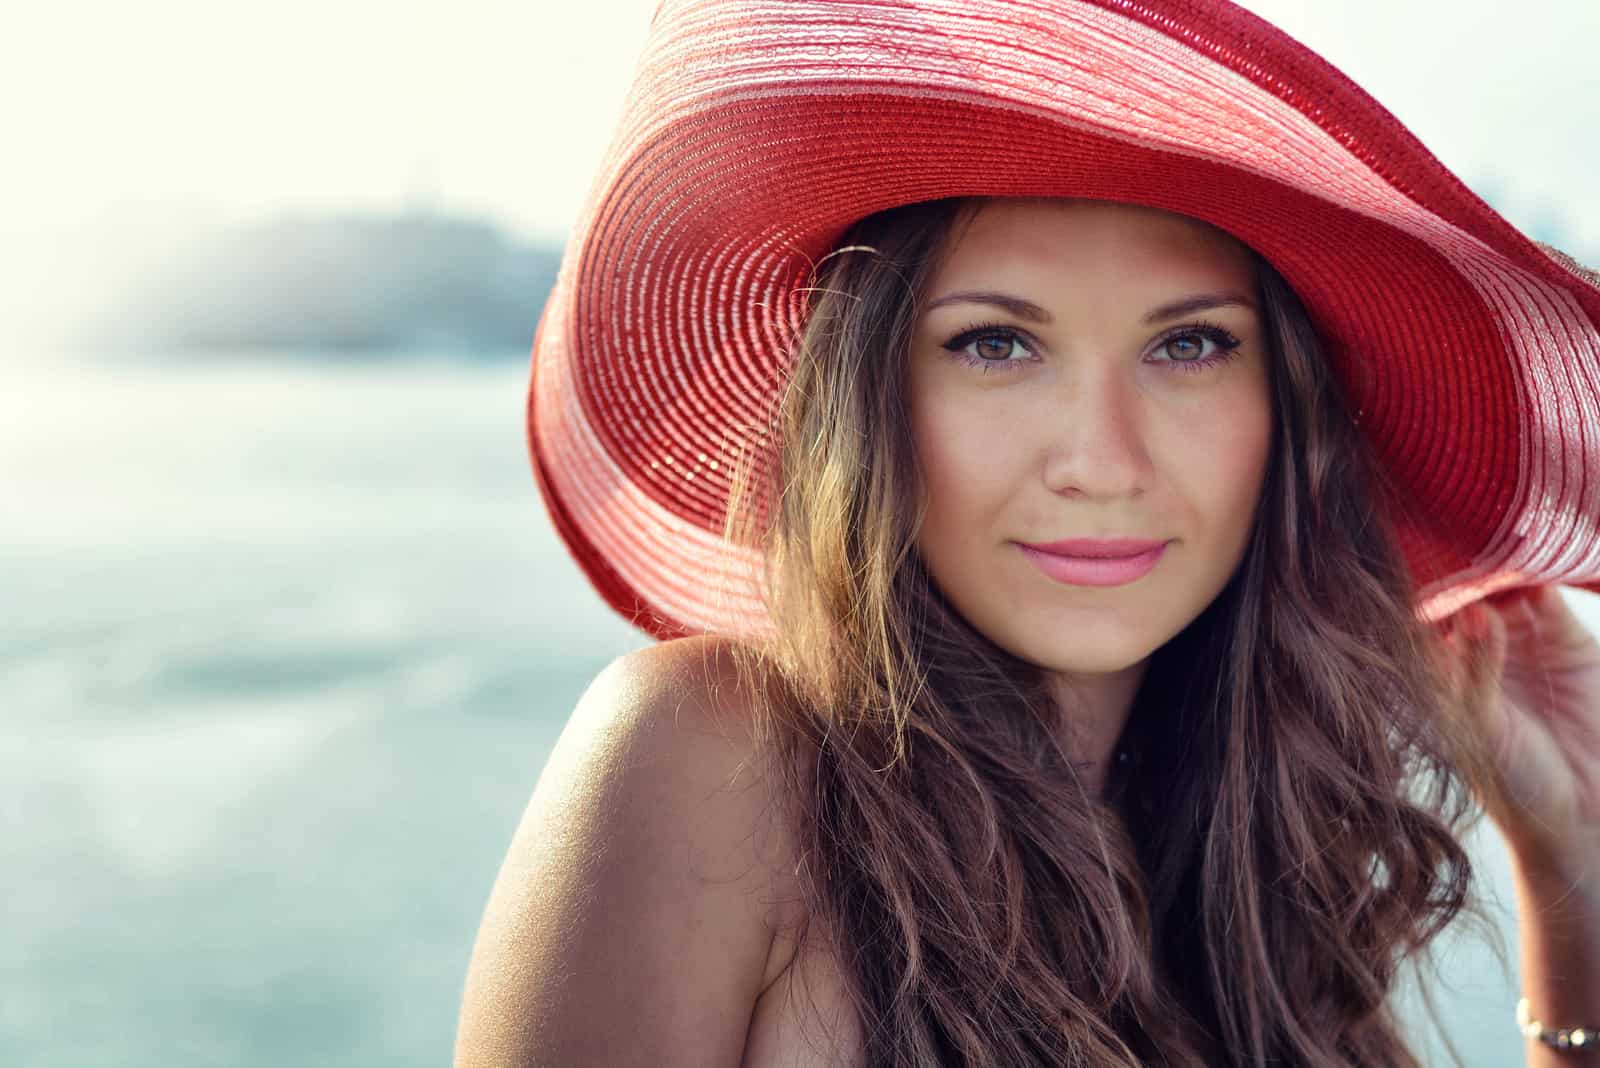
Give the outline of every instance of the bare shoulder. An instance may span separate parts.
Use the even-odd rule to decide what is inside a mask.
[[[642,732],[642,737],[705,749],[708,757],[736,755],[753,761],[758,755],[751,698],[735,666],[740,647],[732,639],[716,636],[694,636],[662,642],[619,656],[601,671],[585,694],[575,715],[592,714],[612,721],[610,727]]]
[[[791,823],[781,807],[776,754],[758,727],[750,685],[735,664],[741,648],[730,638],[698,635],[659,643],[618,657],[597,677],[579,707],[596,712],[603,730],[608,716],[628,759],[664,774],[681,795],[683,821],[710,857],[722,852],[731,862],[750,866],[744,883],[760,900],[760,912],[768,928],[785,933],[793,924],[797,902],[793,873],[797,853]]]
[[[779,815],[769,753],[761,743],[728,639],[707,637],[668,641],[618,657],[597,675],[575,707],[542,770],[489,898],[468,972],[457,1038],[456,1065],[633,1064],[739,1065],[754,1004],[773,977],[775,934],[791,922],[795,905],[788,875],[794,852],[785,820]]]
[[[560,774],[568,757],[594,761],[590,771],[607,775],[616,786],[670,792],[678,807],[658,811],[655,816],[680,820],[685,832],[708,850],[724,849],[752,862],[789,862],[788,827],[777,811],[778,787],[771,748],[762,741],[748,684],[736,667],[738,648],[730,638],[698,636],[658,643],[620,656],[601,671],[585,693],[563,735],[559,765],[553,753],[551,773]]]

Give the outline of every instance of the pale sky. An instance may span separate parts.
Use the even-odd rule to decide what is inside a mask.
[[[276,0],[271,4],[152,0],[134,4],[65,2],[31,5],[0,47],[0,118],[7,145],[0,231],[19,232],[64,224],[91,225],[131,204],[175,214],[241,220],[293,207],[393,209],[409,203],[486,214],[525,235],[564,236],[606,145],[649,20],[654,0],[458,0],[425,4],[370,0]],[[1573,236],[1572,251],[1600,259],[1600,2],[1581,0],[1249,0],[1248,6],[1322,53],[1396,113],[1458,176],[1499,203],[1524,230],[1554,218]]]

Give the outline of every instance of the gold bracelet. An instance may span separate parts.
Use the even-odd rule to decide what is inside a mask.
[[[1600,1028],[1546,1028],[1541,1022],[1531,1019],[1529,1000],[1523,996],[1517,1003],[1516,1018],[1519,1030],[1525,1037],[1537,1040],[1550,1047],[1563,1050],[1574,1049],[1589,1049],[1600,1050]]]

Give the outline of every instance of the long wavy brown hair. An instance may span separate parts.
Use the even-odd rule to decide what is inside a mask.
[[[1462,838],[1483,816],[1467,785],[1477,756],[1452,715],[1433,628],[1414,617],[1412,583],[1385,519],[1402,505],[1353,422],[1306,313],[1283,278],[1252,249],[1272,365],[1275,443],[1247,554],[1210,606],[1152,656],[1121,741],[1137,758],[1103,797],[1090,795],[1057,740],[1065,711],[1050,698],[1043,671],[1001,650],[956,613],[931,580],[915,548],[924,497],[904,400],[904,363],[923,286],[981,200],[951,199],[893,208],[859,221],[817,269],[786,392],[771,414],[779,458],[773,475],[738,474],[726,534],[764,545],[773,639],[740,643],[736,655],[798,844],[805,914],[842,963],[873,1068],[1192,1065],[1417,1065],[1390,1004],[1404,965],[1428,958],[1429,942],[1459,914],[1498,938],[1474,895]]]

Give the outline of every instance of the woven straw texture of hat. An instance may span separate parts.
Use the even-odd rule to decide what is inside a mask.
[[[657,13],[624,114],[573,236],[535,339],[530,380],[528,445],[555,526],[590,579],[612,606],[654,635],[763,629],[757,553],[720,538],[731,460],[753,449],[761,477],[772,478],[766,422],[803,317],[812,269],[856,218],[895,204],[955,195],[1077,196],[1148,204],[1210,221],[1261,251],[1304,299],[1362,425],[1412,504],[1395,522],[1430,619],[1502,588],[1543,581],[1600,587],[1600,276],[1522,234],[1466,188],[1386,110],[1330,64],[1261,19],[1228,3],[1178,0],[667,0]]]

